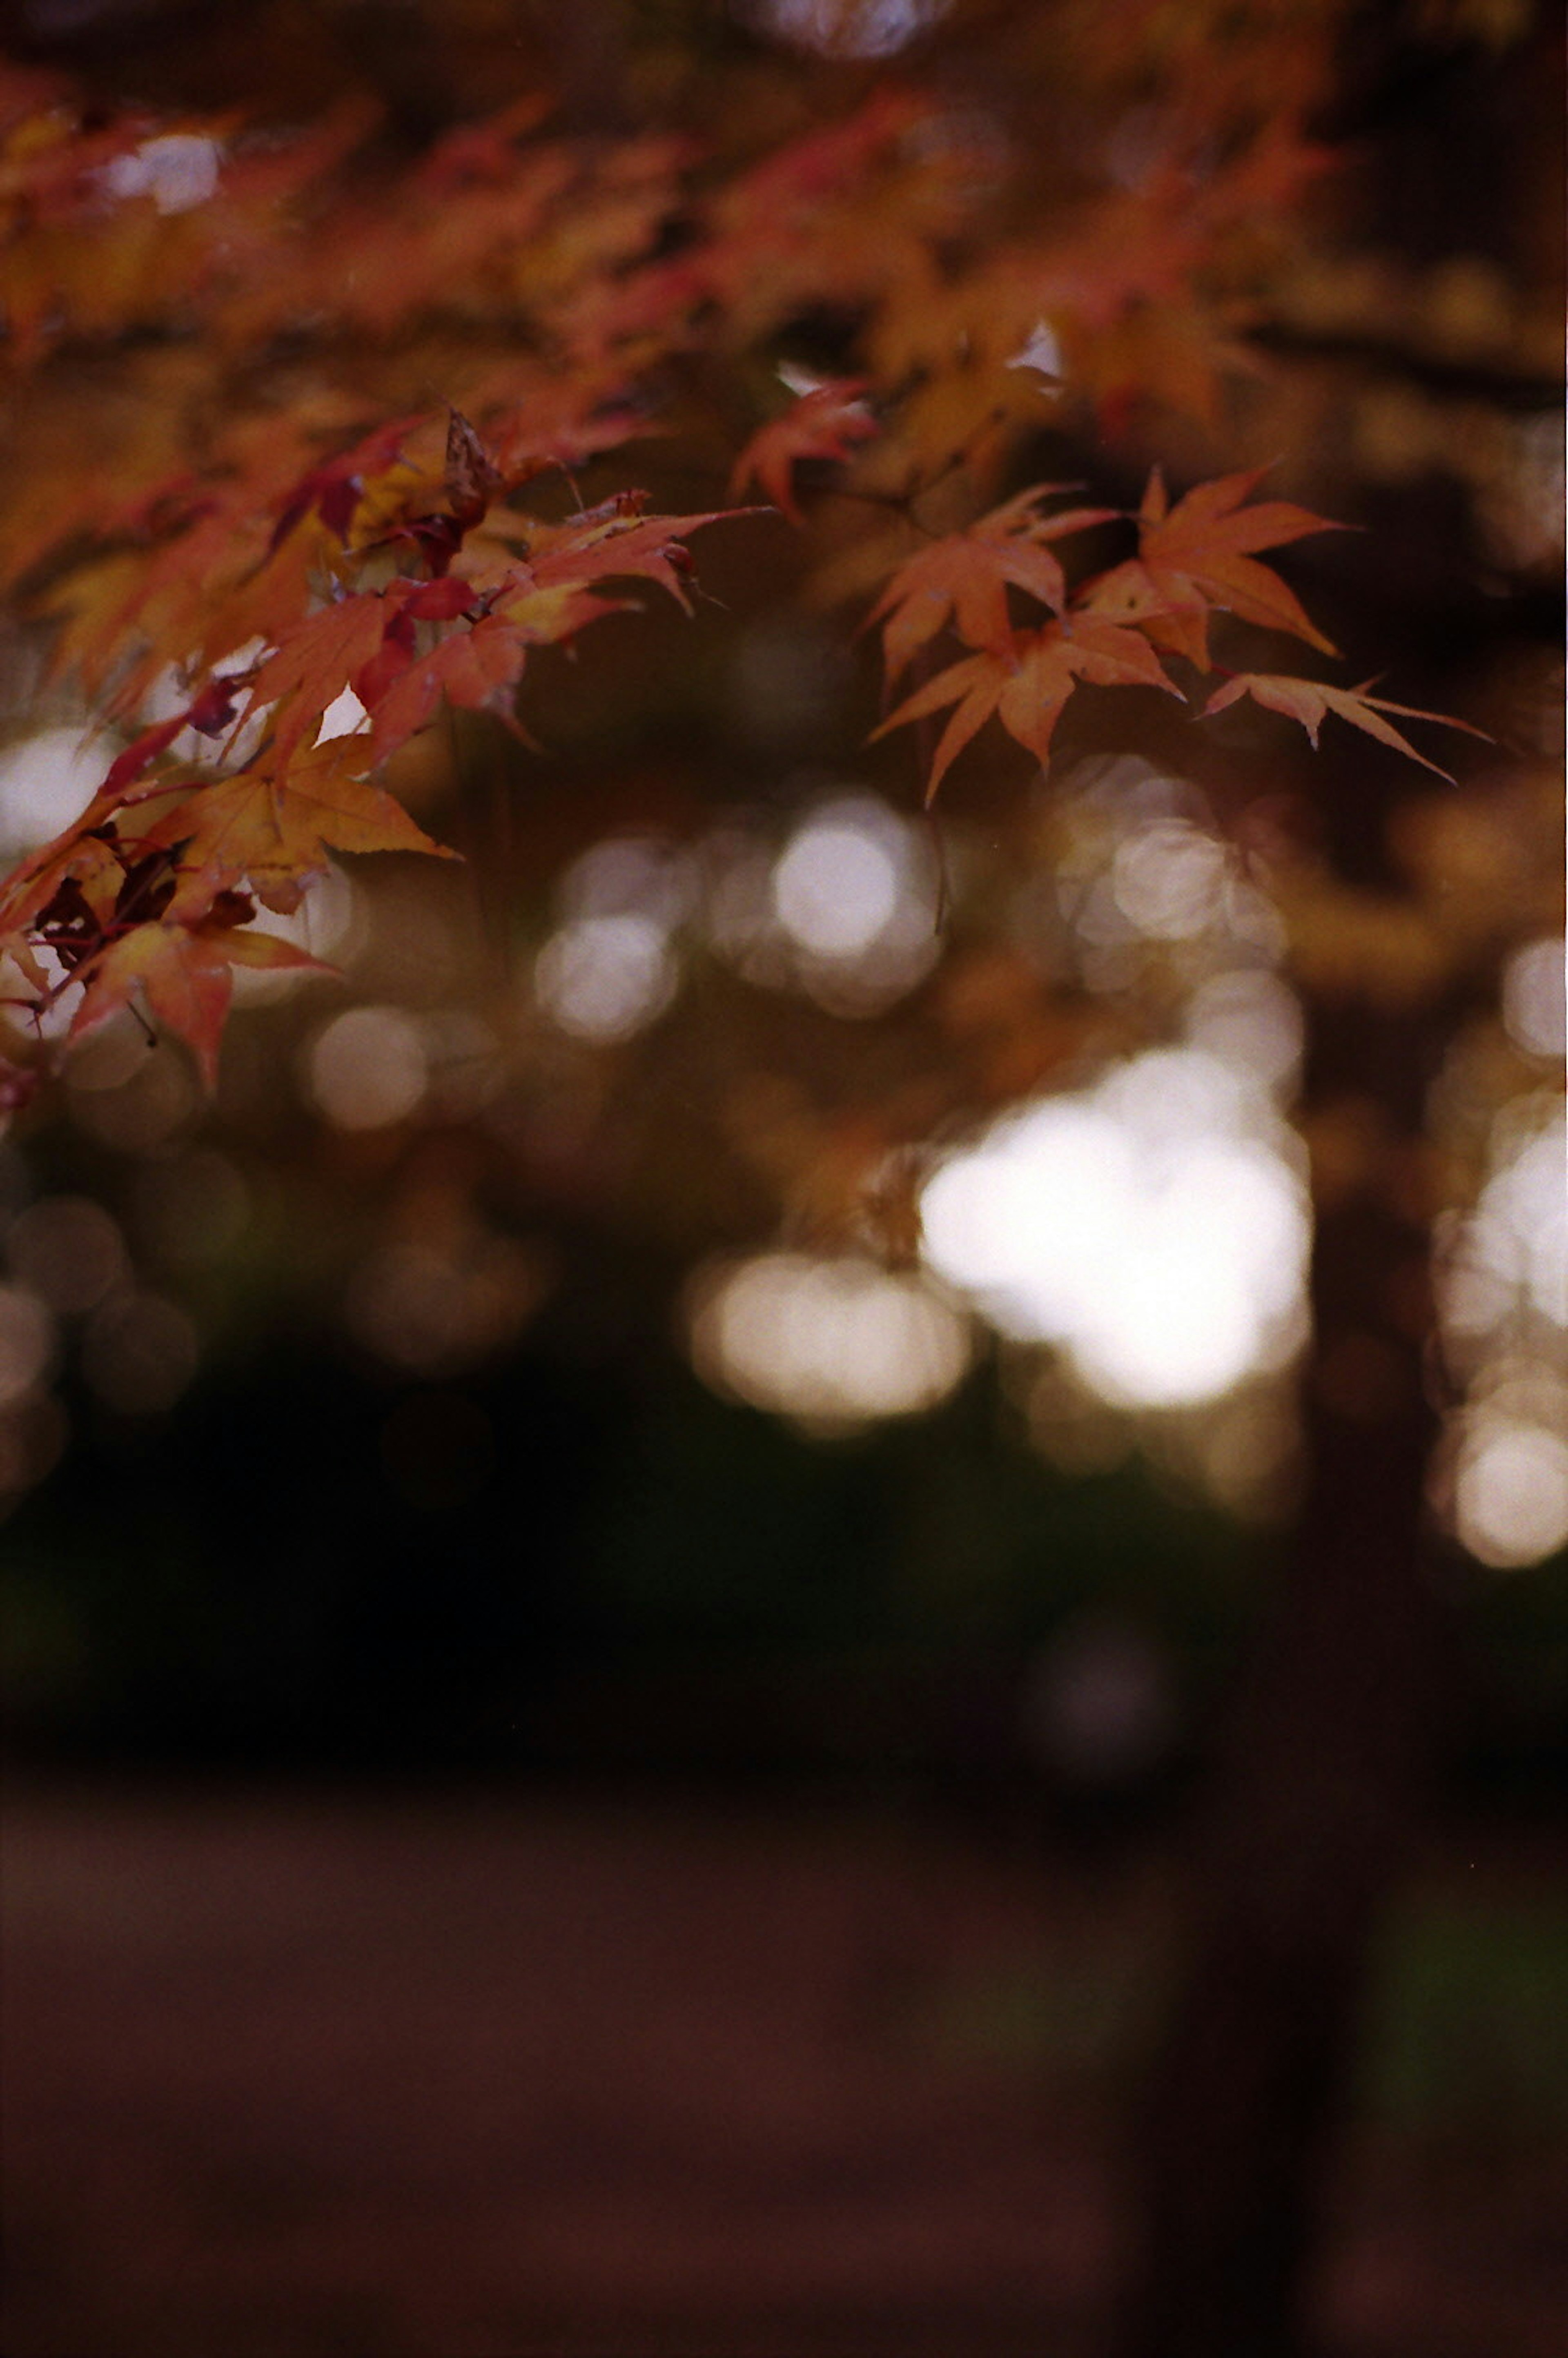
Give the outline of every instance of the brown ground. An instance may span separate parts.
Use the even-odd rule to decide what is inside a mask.
[[[1100,1963],[1133,1983],[1164,1919],[1157,1876],[1104,1877],[971,1852],[928,1830],[806,1811],[489,1799],[319,1801],[76,1792],[13,1791],[4,1812],[4,2200],[10,2258],[5,2358],[1089,2358],[1117,2261],[1114,2139],[1091,2073]],[[1334,2350],[1363,2358],[1562,2358],[1568,2350],[1568,2191],[1560,2159],[1477,2186],[1474,2169],[1445,2181],[1365,2147],[1346,2184],[1322,2307]],[[1050,1985],[1059,2015],[1042,2043],[1039,1989]]]

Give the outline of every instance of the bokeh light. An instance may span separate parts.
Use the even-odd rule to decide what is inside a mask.
[[[344,965],[361,946],[368,931],[365,913],[352,882],[341,868],[331,863],[309,880],[297,909],[290,912],[263,911],[252,929],[288,941],[315,958]],[[265,968],[240,967],[232,969],[235,1006],[266,1003],[284,997],[319,978],[308,968]]]
[[[1491,1122],[1486,1181],[1468,1217],[1454,1219],[1439,1261],[1441,1316],[1449,1359],[1467,1390],[1436,1500],[1462,1543],[1478,1561],[1501,1571],[1535,1563],[1568,1543],[1568,1204],[1563,1108],[1555,1093],[1541,1090],[1505,1103]]]
[[[1468,1228],[1466,1259],[1492,1280],[1500,1304],[1520,1293],[1536,1312],[1560,1327],[1568,1326],[1568,1191],[1563,1184],[1567,1141],[1562,1101],[1542,1096],[1507,1108],[1494,1128],[1493,1172],[1483,1188]]]
[[[1028,1746],[1050,1768],[1084,1786],[1113,1786],[1143,1776],[1157,1765],[1175,1736],[1177,1719],[1171,1671],[1159,1647],[1146,1630],[1110,1613],[1091,1613],[1068,1625],[1031,1666],[1021,1700],[1022,1732]]]
[[[1568,1441],[1559,1433],[1485,1406],[1470,1421],[1461,1441],[1454,1477],[1454,1519],[1459,1539],[1471,1554],[1491,1568],[1505,1570],[1530,1565],[1568,1544]]]
[[[170,1142],[201,1110],[203,1102],[193,1067],[184,1052],[166,1043],[151,1044],[141,1025],[126,1011],[70,1051],[63,1076],[74,1126],[117,1152],[143,1155]]]
[[[944,946],[937,921],[941,878],[932,838],[871,794],[824,797],[809,808],[777,851],[768,843],[763,819],[715,831],[698,849],[710,879],[706,914],[708,934],[716,950],[753,983],[771,989],[797,988],[834,1015],[858,1019],[881,1013],[916,986],[937,962]]]
[[[0,751],[0,855],[9,860],[50,839],[78,817],[102,784],[110,760],[100,741],[79,728],[58,727],[43,730]]]
[[[967,1321],[915,1277],[890,1272],[867,1260],[780,1251],[708,1269],[692,1286],[689,1330],[693,1360],[705,1381],[752,1404],[820,1429],[849,1428],[877,1419],[914,1413],[935,1406],[955,1388],[970,1364],[973,1344]]]
[[[968,1293],[1006,1336],[1062,1347],[1082,1379],[1108,1401],[1129,1408],[1181,1406],[1217,1398],[1256,1370],[1280,1365],[1303,1340],[1304,1273],[1311,1228],[1304,1188],[1266,1110],[1235,1071],[1201,1049],[1160,1050],[1114,1067],[1093,1090],[1047,1098],[998,1124],[979,1145],[951,1158],[928,1182],[922,1201],[926,1258],[938,1275]]]
[[[873,832],[858,814],[819,817],[798,832],[773,869],[772,886],[773,907],[784,929],[807,954],[829,959],[853,958],[864,953],[890,925],[900,905],[901,865],[892,843]]]
[[[135,1292],[112,1295],[92,1314],[82,1338],[81,1365],[88,1384],[108,1408],[126,1416],[156,1415],[172,1407],[195,1373],[200,1356],[199,1337],[191,1319],[177,1304],[154,1293]]]
[[[425,1042],[415,1018],[396,1007],[373,1005],[353,1009],[331,1020],[317,1034],[308,1052],[307,1071],[310,1095],[327,1120],[341,1130],[358,1131],[387,1127],[408,1118],[417,1109],[425,1095],[428,1070]]]
[[[1156,958],[1192,990],[1223,971],[1254,971],[1281,963],[1286,946],[1281,914],[1225,839],[1204,795],[1192,781],[1135,755],[1089,757],[1066,774],[1052,802],[1049,841],[1054,925],[1066,932],[1074,965],[1087,987],[1098,994],[1118,994],[1145,981]]]
[[[0,1408],[8,1408],[28,1397],[51,1367],[54,1353],[56,1326],[48,1308],[34,1292],[24,1286],[0,1284]]]
[[[362,732],[369,724],[369,715],[363,704],[351,687],[345,687],[323,713],[315,741],[317,746],[343,736]]]
[[[118,1224],[106,1208],[92,1198],[72,1195],[48,1196],[19,1214],[6,1238],[6,1254],[14,1274],[54,1312],[70,1314],[91,1311],[126,1275],[127,1263],[124,1243]]]
[[[1287,1102],[1293,1094],[1304,1044],[1304,1025],[1300,1001],[1287,983],[1263,968],[1236,967],[1209,977],[1194,990],[1185,1009],[1184,1027],[1188,1041]]]
[[[855,59],[872,59],[892,57],[927,29],[943,12],[946,0],[749,0],[743,12],[751,20],[779,38],[826,56]]]
[[[1505,968],[1502,987],[1502,1010],[1505,1025],[1512,1040],[1529,1055],[1560,1058],[1568,1045],[1568,1022],[1565,1018],[1564,939],[1560,936],[1543,937],[1516,951]]]
[[[192,134],[169,134],[149,139],[107,164],[101,177],[110,194],[122,200],[150,196],[160,213],[185,211],[210,200],[218,186],[222,149],[211,137]]]
[[[695,866],[688,857],[655,835],[626,835],[602,838],[574,860],[558,882],[556,898],[559,914],[566,919],[638,913],[654,919],[668,929],[679,924],[692,911],[699,886]]]
[[[1226,850],[1216,838],[1187,819],[1173,817],[1157,820],[1130,835],[1119,847],[1112,860],[1111,883],[1117,905],[1136,931],[1149,937],[1174,940],[1193,939],[1223,919],[1228,862]]]
[[[674,998],[679,971],[667,932],[655,917],[640,911],[571,919],[547,939],[534,966],[534,988],[540,1004],[557,1027],[571,1035],[600,1045],[628,1039],[654,1021]]]
[[[391,1367],[414,1374],[438,1376],[465,1369],[512,1341],[545,1295],[549,1280],[542,1257],[509,1238],[481,1232],[449,1249],[415,1242],[395,1242],[369,1253],[351,1273],[345,1293],[344,1314],[349,1330],[366,1349]]]

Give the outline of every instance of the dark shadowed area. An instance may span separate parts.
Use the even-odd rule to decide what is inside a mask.
[[[979,1844],[917,1815],[838,1802],[449,1794],[360,1797],[21,1787],[7,1801],[5,1908],[8,2352],[166,2358],[361,2353],[379,2358],[841,2353],[1090,2352],[1098,2347],[1121,2231],[1113,2107],[1147,2040],[1150,1984],[1173,1937],[1172,1862],[1162,1846],[1091,1864],[1067,1850]],[[1332,2194],[1328,2258],[1315,2304],[1328,2347],[1356,2358],[1557,2358],[1568,2291],[1562,1995],[1568,1913],[1544,1900],[1556,1850],[1482,1832],[1422,1861],[1405,1899],[1368,2114]]]

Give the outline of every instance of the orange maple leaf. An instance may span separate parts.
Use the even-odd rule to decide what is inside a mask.
[[[538,527],[529,548],[529,564],[537,586],[584,585],[622,576],[648,578],[667,590],[688,613],[692,604],[686,586],[693,563],[684,543],[687,535],[708,525],[756,511],[729,510],[676,517],[643,514],[646,493],[623,492],[563,524]]]
[[[198,788],[156,823],[144,838],[149,848],[180,848],[183,866],[213,888],[248,878],[264,893],[323,868],[326,846],[345,851],[414,850],[443,857],[455,856],[427,837],[398,802],[362,775],[373,759],[363,735],[349,735],[297,754],[286,769],[264,761],[229,778]]]
[[[802,394],[787,410],[758,429],[738,456],[728,483],[730,498],[738,498],[748,482],[756,481],[777,507],[795,524],[803,521],[793,493],[792,470],[795,462],[811,460],[847,460],[854,444],[872,438],[880,428],[861,397],[870,386],[868,378],[830,379]]]
[[[270,724],[273,757],[280,768],[351,682],[381,649],[392,611],[384,595],[371,591],[354,593],[310,615],[283,635],[254,674],[241,726],[268,705],[275,707]]]
[[[24,933],[30,929],[67,881],[81,886],[94,902],[103,899],[111,905],[124,871],[112,846],[95,832],[105,821],[118,800],[102,791],[78,819],[58,838],[34,851],[16,866],[0,891],[0,934]]]
[[[1141,556],[1099,578],[1084,600],[1085,609],[1127,625],[1136,623],[1155,642],[1208,669],[1207,619],[1210,610],[1222,609],[1250,623],[1290,633],[1328,654],[1336,653],[1279,575],[1249,554],[1322,531],[1345,528],[1290,503],[1271,500],[1248,508],[1243,503],[1266,470],[1249,471],[1200,484],[1170,509],[1159,468],[1152,470],[1139,514]]]
[[[139,993],[155,1017],[191,1046],[208,1088],[215,1086],[219,1042],[232,999],[233,966],[335,971],[302,949],[278,937],[219,923],[189,925],[155,921],[133,926],[107,947],[92,963],[84,997],[71,1024],[70,1037],[80,1038],[99,1027]]]
[[[1322,722],[1330,712],[1454,784],[1451,774],[1416,751],[1398,730],[1379,716],[1389,712],[1405,719],[1428,720],[1461,730],[1489,742],[1484,731],[1452,716],[1412,708],[1366,694],[1370,681],[1351,691],[1289,676],[1239,674],[1227,682],[1204,706],[1205,718],[1224,710],[1246,695],[1261,706],[1300,722],[1315,752]]]
[[[449,704],[471,709],[491,709],[512,722],[512,692],[523,670],[530,644],[537,643],[526,630],[501,614],[483,616],[470,629],[451,633],[428,654],[410,664],[376,700],[371,703],[373,759],[380,764],[431,719],[443,696]]]
[[[1007,647],[987,648],[948,667],[914,693],[872,733],[874,737],[947,706],[956,706],[935,756],[925,800],[931,803],[951,762],[993,713],[1014,738],[1044,763],[1060,714],[1077,684],[1152,686],[1179,695],[1145,637],[1093,617],[1074,617],[1035,632],[1014,634]]]
[[[1045,516],[1038,514],[1038,503],[1072,486],[1033,485],[957,535],[950,535],[918,552],[897,569],[868,617],[868,626],[884,619],[883,649],[887,685],[891,691],[914,654],[951,620],[957,635],[972,648],[1001,646],[1011,635],[1005,588],[1011,583],[1059,613],[1066,600],[1065,579],[1059,561],[1044,543],[1109,519],[1116,510],[1081,507]]]

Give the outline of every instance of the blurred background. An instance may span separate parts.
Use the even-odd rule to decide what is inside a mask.
[[[879,741],[875,665],[835,600],[832,503],[705,535],[697,611],[617,617],[578,664],[545,650],[527,680],[528,751],[468,713],[399,754],[393,784],[460,864],[345,859],[287,925],[340,976],[243,975],[214,1102],[182,1049],[122,1017],[91,1038],[0,1144],[5,2163],[14,2358],[323,2354],[1086,2352],[1105,2348],[1132,2201],[1127,2140],[1190,1942],[1191,1857],[1238,1673],[1281,1579],[1311,1472],[1300,1412],[1314,1217],[1401,1120],[1368,1091],[1314,1098],[1308,1065],[1325,1008],[1432,1019],[1419,1110],[1422,1203],[1438,1210],[1437,1357],[1451,1408],[1425,1501],[1450,1608],[1433,1771],[1378,1926],[1308,2309],[1314,2348],[1412,2358],[1554,2358],[1568,2342],[1568,1893],[1561,1875],[1568,1742],[1568,1255],[1562,1121],[1560,165],[1555,25],[1509,0],[1293,11],[1317,39],[1314,132],[1344,153],[1246,322],[1252,389],[1221,417],[1148,420],[1107,384],[1042,429],[1032,469],[1134,507],[1152,456],[1188,476],[1279,459],[1281,493],[1365,528],[1291,551],[1291,579],[1390,695],[1487,730],[1451,790],[1327,738],[1318,760],[1283,729],[1078,699],[1044,784],[1000,750],[924,813],[912,749]],[[1131,186],[1178,28],[1136,10],[1147,49],[1107,66],[1074,9],[783,0],[740,6],[283,5],[231,13],[153,0],[31,0],[8,37],[20,59],[167,115],[241,104],[276,120],[368,86],[415,141],[549,78],[574,128],[786,129],[908,73],[1000,148],[1072,111]],[[24,624],[0,645],[0,849],[17,857],[82,807],[103,757]],[[634,480],[672,513],[721,503],[714,431],[687,402],[665,435],[582,475],[585,500]],[[1292,11],[1189,12],[1202,56],[1266,68]],[[1389,1373],[1375,1353],[1318,1359],[1317,1390],[1373,1427]],[[1387,819],[1376,904],[1341,856],[1346,811]]]

